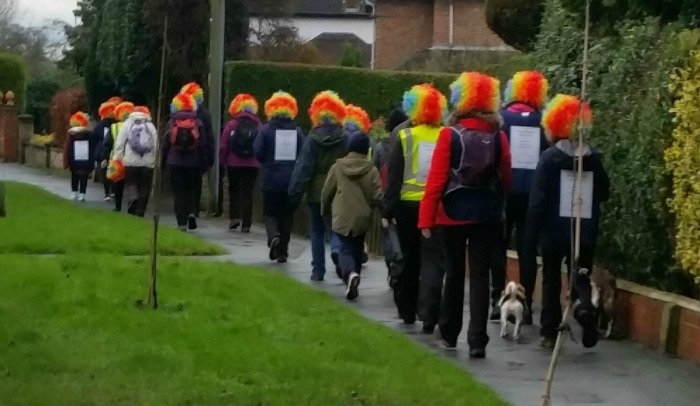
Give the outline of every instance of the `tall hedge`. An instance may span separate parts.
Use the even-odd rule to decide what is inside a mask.
[[[3,52],[0,52],[0,90],[4,94],[10,90],[14,92],[15,96],[15,104],[22,112],[24,105],[26,98],[27,79],[26,66],[23,59],[16,55]]]
[[[297,98],[299,105],[299,123],[305,130],[309,128],[310,124],[306,111],[312,99],[317,92],[329,89],[336,91],[346,102],[356,104],[366,109],[372,118],[385,117],[392,109],[400,104],[404,92],[413,85],[428,82],[433,84],[448,95],[449,85],[457,76],[449,74],[414,73],[402,72],[374,71],[363,69],[294,64],[282,64],[258,62],[237,61],[226,63],[226,100],[230,101],[235,94],[243,92],[253,94],[261,105],[273,93],[281,89],[291,93]]]

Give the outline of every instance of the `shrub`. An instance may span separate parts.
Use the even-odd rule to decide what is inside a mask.
[[[51,132],[55,134],[57,145],[63,145],[69,128],[70,116],[79,111],[86,111],[86,93],[84,89],[80,88],[69,88],[59,91],[51,100],[50,108],[51,124]]]
[[[23,59],[19,56],[3,52],[0,52],[0,90],[4,94],[11,90],[15,95],[15,104],[21,112],[24,110],[24,105],[26,98],[27,77],[25,64]]]

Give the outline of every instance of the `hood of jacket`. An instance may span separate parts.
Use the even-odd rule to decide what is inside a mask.
[[[151,122],[153,118],[149,115],[145,113],[141,112],[134,112],[129,115],[129,119],[134,120],[141,120]]]
[[[269,121],[269,123],[273,128],[277,129],[281,129],[296,130],[298,127],[297,123],[293,120],[289,118],[274,118]]]
[[[374,168],[372,162],[367,159],[367,156],[354,152],[350,152],[347,156],[337,160],[336,163],[340,172],[344,175],[350,178],[356,178],[364,176]]]
[[[68,133],[76,137],[81,138],[88,136],[90,132],[87,127],[77,126],[79,127],[73,127],[68,130]]]
[[[245,111],[239,113],[232,117],[233,120],[239,120],[243,118],[248,118],[258,123],[260,122],[259,118],[255,115]]]
[[[448,119],[448,125],[453,126],[459,124],[461,120],[470,119],[477,119],[488,123],[497,128],[501,128],[503,124],[502,118],[499,113],[495,112],[483,112],[472,110],[464,112],[462,111],[456,111],[452,113]]]
[[[555,147],[559,150],[565,154],[570,157],[574,157],[577,150],[576,145],[566,138],[565,140],[560,140],[556,142]],[[592,154],[592,151],[589,145],[584,143],[581,147],[583,156],[588,156]]]
[[[320,145],[325,146],[337,145],[343,141],[343,137],[344,133],[342,126],[338,125],[323,125],[313,129],[310,135],[311,139]]]
[[[175,120],[190,119],[195,119],[199,118],[197,112],[193,111],[179,111],[177,112],[176,112],[171,115],[171,119]]]

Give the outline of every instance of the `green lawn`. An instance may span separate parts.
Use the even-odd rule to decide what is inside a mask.
[[[0,219],[0,253],[54,254],[84,252],[134,255],[147,254],[151,235],[151,228],[147,225],[145,220],[126,215],[94,209],[76,210],[75,203],[63,199],[33,186],[14,183],[8,183],[6,192],[7,196],[8,217]],[[223,249],[169,227],[161,227],[159,249],[163,255],[212,255],[225,253]]]
[[[159,293],[163,308],[157,311],[138,310],[133,303],[145,294],[147,267],[144,260],[105,255],[78,254],[53,258],[36,258],[18,255],[0,255],[0,402],[3,406],[145,405],[173,406],[182,405],[471,405],[480,406],[505,405],[491,390],[475,381],[458,367],[434,355],[391,330],[368,321],[323,293],[313,291],[281,274],[229,264],[200,263],[189,260],[165,259],[161,270]],[[11,186],[11,191],[30,194],[28,190]]]

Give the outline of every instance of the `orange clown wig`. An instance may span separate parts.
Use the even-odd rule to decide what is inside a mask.
[[[98,110],[98,114],[100,118],[102,120],[110,118],[114,118],[116,105],[114,102],[110,102],[108,101],[101,104]]]
[[[116,106],[115,111],[115,117],[118,121],[123,122],[127,119],[129,114],[134,111],[134,104],[130,102],[122,102]]]
[[[244,112],[255,115],[258,113],[258,108],[259,108],[257,100],[251,95],[242,93],[235,96],[230,105],[228,111],[231,116],[234,116],[240,113]]]
[[[343,123],[344,128],[348,131],[353,132],[359,131],[366,134],[370,131],[370,119],[368,114],[365,110],[360,107],[350,104],[345,107],[345,117]]]
[[[265,103],[265,114],[268,120],[275,118],[282,118],[295,119],[298,113],[298,106],[297,101],[291,94],[281,91],[277,91]]]
[[[121,97],[117,96],[114,96],[107,100],[106,103],[114,103],[116,106],[124,101]]]
[[[579,99],[574,96],[560,94],[550,101],[543,114],[542,123],[546,135],[549,140],[553,142],[564,139],[568,139],[573,135],[576,130],[580,119],[584,127],[589,128],[592,122],[592,114],[588,103],[582,103]]]
[[[89,118],[87,114],[83,112],[77,112],[70,117],[70,127],[87,127],[87,126],[89,122]]]
[[[522,71],[516,73],[508,83],[504,95],[505,103],[519,102],[524,103],[538,110],[543,108],[546,103],[548,88],[548,81],[539,71]]]
[[[437,126],[441,124],[447,115],[447,101],[445,96],[439,91],[431,85],[427,84],[414,85],[411,89],[404,93],[402,105],[404,111],[413,124]]]
[[[313,127],[317,127],[323,125],[341,125],[345,116],[345,103],[335,92],[327,90],[317,94],[314,98],[309,109],[309,114]]]
[[[190,95],[182,93],[178,93],[173,99],[171,103],[171,113],[174,113],[182,111],[197,111],[198,106],[194,97]]]
[[[106,176],[110,181],[117,182],[125,178],[125,166],[123,162],[119,161],[111,160],[108,165]]]
[[[203,90],[201,86],[195,82],[190,82],[182,87],[180,93],[186,94],[192,96],[195,100],[198,105],[201,105],[204,101],[204,94]]]
[[[481,73],[475,72],[464,72],[450,86],[451,93],[450,102],[454,110],[460,112],[476,111],[484,113],[497,113],[500,103],[500,83],[497,79]]]
[[[148,115],[149,117],[151,114],[150,110],[148,107],[144,106],[136,106],[133,111],[133,112],[137,112]]]

